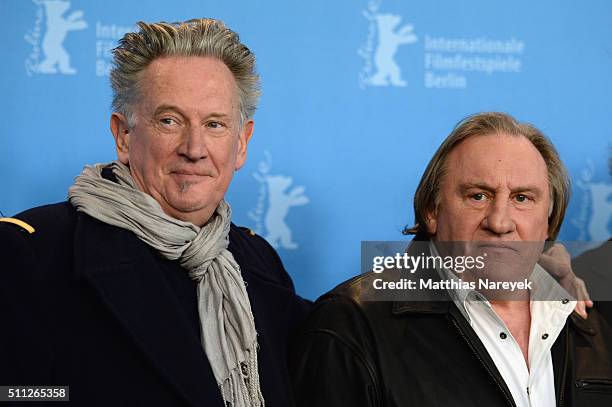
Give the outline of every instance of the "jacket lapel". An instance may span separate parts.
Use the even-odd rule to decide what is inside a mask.
[[[481,363],[483,368],[486,369],[489,375],[499,387],[501,391],[504,395],[509,405],[515,406],[514,400],[508,387],[481,340],[468,322],[455,305],[447,291],[443,290],[434,292],[428,291],[424,295],[419,301],[396,301],[392,303],[392,315],[413,314],[418,314],[429,315],[434,314],[445,315],[451,325],[455,327],[459,335],[466,343],[472,352]],[[440,282],[441,278],[437,273],[433,273],[432,279]]]
[[[210,405],[212,401],[217,401],[214,405],[222,406],[221,396],[207,358],[185,315],[180,310],[181,306],[176,297],[168,287],[154,253],[131,232],[102,223],[79,212],[75,236],[75,271],[89,281],[105,304],[109,308],[138,348],[143,351],[159,371],[191,405]]]
[[[568,350],[569,342],[569,335],[568,324],[565,325],[551,349],[551,353],[553,365],[555,388],[555,390],[557,405],[560,405],[561,398],[565,396],[565,390],[567,387],[566,379],[569,362],[568,358],[570,357]]]

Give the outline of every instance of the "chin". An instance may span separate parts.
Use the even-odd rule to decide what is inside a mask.
[[[174,200],[169,201],[170,204],[174,211],[185,213],[194,212],[200,211],[211,204],[208,202],[204,202],[200,199],[180,199]]]

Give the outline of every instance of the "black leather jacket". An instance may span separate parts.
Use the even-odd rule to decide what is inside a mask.
[[[357,277],[339,286],[319,300],[313,313],[293,344],[290,359],[290,369],[299,406],[311,407],[330,406],[419,406],[516,406],[511,393],[480,340],[452,301],[412,302],[367,302],[359,300],[363,279],[373,278],[371,273]],[[612,320],[607,312],[600,313],[598,309],[610,310],[610,302],[595,305],[586,321],[575,313],[570,316],[552,349],[555,383],[558,406],[612,406]]]

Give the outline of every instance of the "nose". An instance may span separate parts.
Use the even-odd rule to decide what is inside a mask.
[[[482,227],[490,233],[499,236],[507,235],[516,231],[516,225],[512,216],[512,207],[506,199],[494,199],[487,209],[485,216],[482,222]]]
[[[189,126],[182,136],[181,144],[178,151],[179,155],[190,161],[197,161],[206,158],[208,155],[205,136],[198,126]]]

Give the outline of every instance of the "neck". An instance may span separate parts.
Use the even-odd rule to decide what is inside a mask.
[[[531,320],[530,301],[490,301],[491,305],[497,314],[503,321],[518,344],[524,357],[527,367],[529,368],[528,350],[529,348],[529,339]]]

